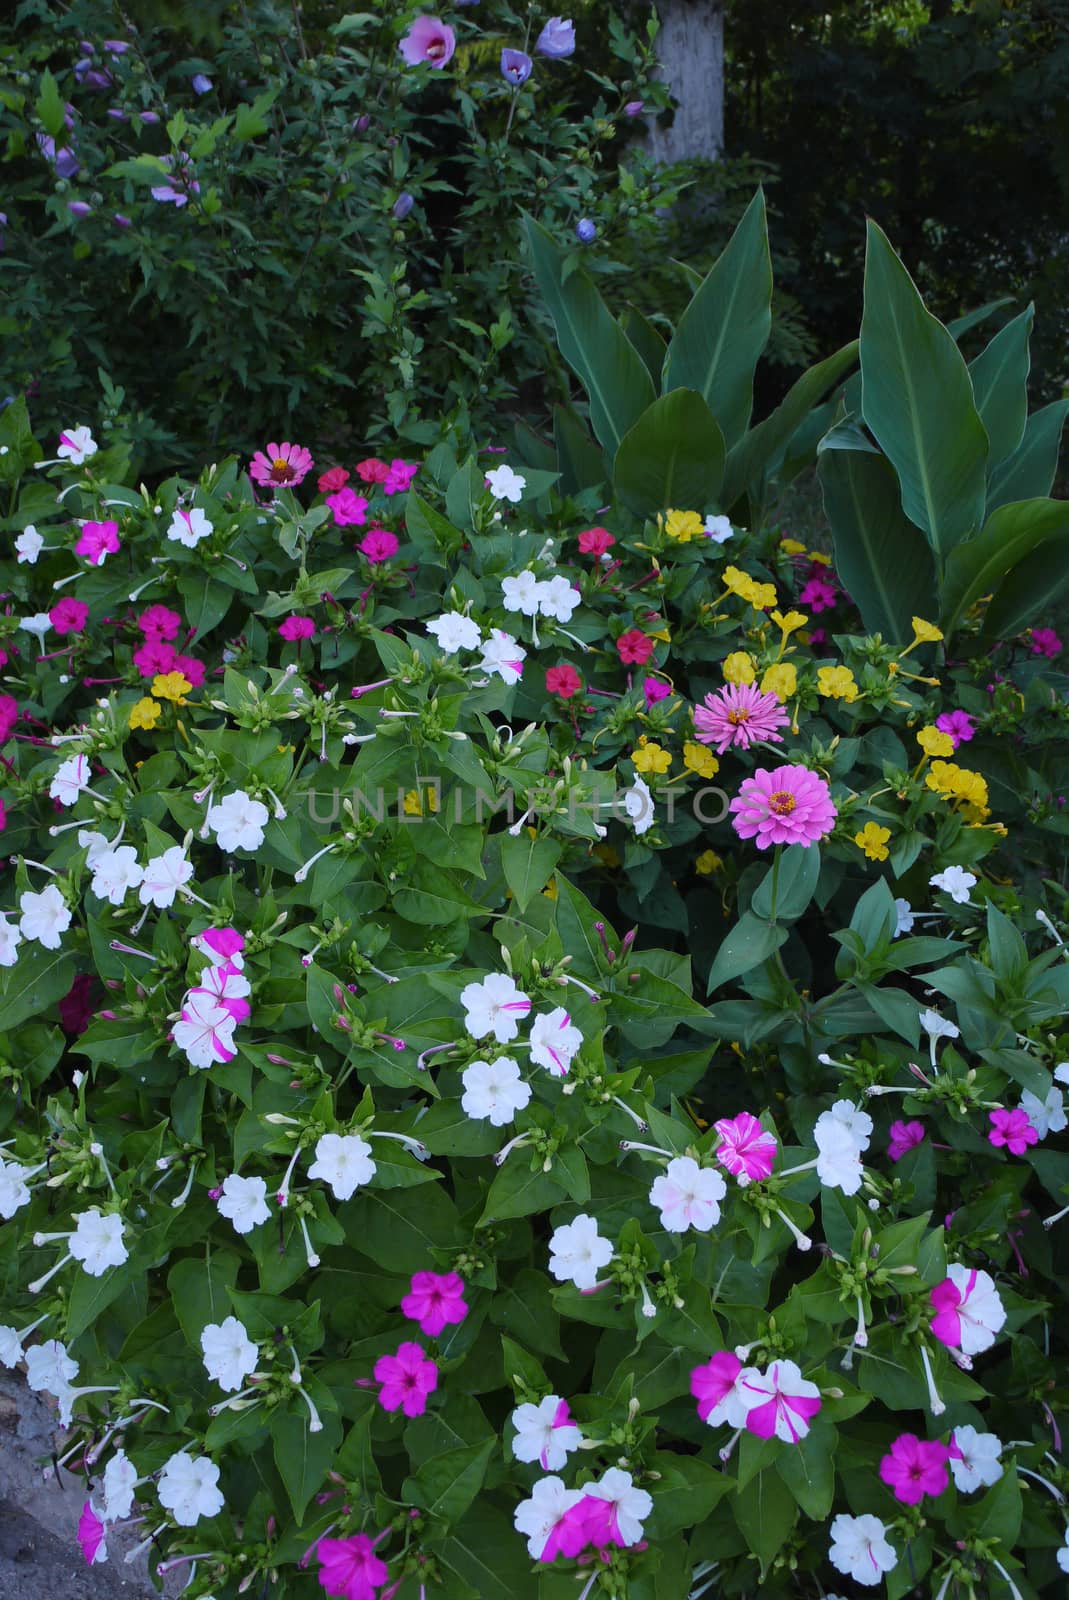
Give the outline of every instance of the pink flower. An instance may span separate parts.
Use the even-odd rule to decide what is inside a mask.
[[[255,452],[249,467],[249,476],[258,484],[268,486],[295,486],[300,484],[314,465],[312,456],[306,448],[286,441],[281,444],[272,442],[267,445],[266,453],[261,451]]]
[[[806,584],[798,596],[798,603],[812,613],[819,613],[833,607],[836,601],[837,592],[834,586],[821,577],[813,577]]]
[[[704,705],[694,707],[695,738],[703,744],[714,744],[719,754],[733,745],[745,749],[758,741],[782,742],[782,736],[776,729],[789,723],[790,718],[775,694],[763,692],[752,684],[729,684],[705,697]]]
[[[669,697],[672,691],[670,686],[658,679],[647,676],[643,682],[643,688],[647,709],[654,704]]]
[[[325,495],[336,492],[344,487],[348,482],[350,475],[348,470],[337,466],[329,469],[319,476],[317,485],[319,492]]]
[[[566,663],[546,670],[545,678],[546,688],[549,693],[565,700],[572,698],[582,688],[582,681],[578,672],[570,664]]]
[[[1022,1156],[1028,1147],[1037,1143],[1039,1138],[1038,1132],[1029,1119],[1027,1113],[1019,1108],[1010,1110],[1000,1108],[988,1113],[992,1129],[988,1136],[990,1144],[997,1147],[1006,1146],[1012,1155]]]
[[[936,728],[950,736],[956,749],[961,744],[974,738],[975,728],[968,714],[958,709],[948,713],[943,713],[938,716],[935,723]]]
[[[240,957],[245,947],[245,938],[233,927],[210,927],[193,936],[191,942],[207,956],[212,965],[223,965],[231,961],[235,970],[240,970],[243,965],[243,959],[233,959]]]
[[[461,1324],[470,1309],[463,1298],[465,1284],[457,1273],[437,1274],[430,1271],[421,1271],[412,1275],[410,1292],[401,1300],[401,1310],[406,1317],[418,1323],[425,1337],[438,1337],[447,1325]]]
[[[1032,653],[1052,659],[1060,653],[1063,647],[1062,642],[1056,632],[1049,628],[1030,629]]]
[[[311,638],[315,631],[315,622],[311,618],[296,616],[290,616],[280,625],[278,630],[280,637],[290,642]]]
[[[771,1174],[777,1146],[775,1136],[762,1128],[757,1118],[747,1112],[741,1112],[733,1118],[717,1121],[714,1126],[722,1141],[715,1153],[717,1161],[744,1186],[753,1181],[761,1181]]]
[[[426,62],[431,68],[442,69],[453,56],[455,48],[455,36],[452,28],[435,17],[423,15],[415,19],[398,48],[407,65],[414,66]]]
[[[418,465],[414,463],[406,463],[403,459],[396,458],[391,461],[386,477],[382,481],[383,493],[388,496],[407,491],[418,470]]]
[[[18,705],[16,699],[10,695],[4,694],[0,696],[0,744],[5,743],[10,736],[18,720]]]
[[[818,1386],[802,1377],[799,1367],[792,1360],[776,1360],[771,1363],[763,1376],[751,1368],[739,1386],[747,1397],[749,1407],[744,1425],[749,1432],[762,1439],[777,1438],[784,1442],[797,1443],[809,1433],[809,1420],[821,1410],[822,1400]]]
[[[343,488],[334,494],[327,496],[326,503],[331,508],[335,526],[364,525],[367,519],[366,515],[369,502],[350,488]]]
[[[386,1355],[379,1358],[374,1367],[374,1377],[381,1385],[378,1400],[386,1411],[402,1410],[409,1418],[421,1415],[426,1409],[428,1395],[436,1389],[438,1380],[437,1364],[426,1356],[421,1346],[413,1342],[401,1343],[395,1356]]]
[[[197,688],[203,685],[205,677],[205,668],[203,663],[196,659],[188,656],[179,654],[174,657],[172,670],[180,671],[187,680],[192,688]]]
[[[194,996],[208,996],[211,1003],[227,1011],[236,1024],[247,1020],[251,1013],[251,1007],[246,997],[250,992],[250,984],[239,967],[228,961],[219,963],[214,963],[203,972],[199,986],[190,990],[187,996],[187,1001]]]
[[[75,1533],[86,1563],[90,1565],[107,1560],[104,1522],[94,1511],[90,1503],[86,1501]]]
[[[581,532],[578,536],[578,542],[579,550],[584,554],[592,555],[599,558],[608,552],[609,548],[615,544],[615,538],[608,530],[601,526],[596,526]]]
[[[725,1423],[732,1428],[740,1428],[745,1424],[747,1403],[739,1391],[739,1378],[743,1370],[741,1362],[732,1352],[726,1350],[715,1353],[705,1365],[694,1368],[690,1376],[690,1392],[698,1400],[698,1418],[712,1427]]]
[[[879,1466],[879,1476],[899,1501],[908,1505],[918,1505],[924,1495],[938,1496],[948,1488],[947,1461],[949,1457],[948,1447],[938,1441],[924,1441],[909,1432],[895,1438],[888,1454],[884,1455]]]
[[[177,659],[176,653],[172,645],[166,642],[160,637],[151,635],[146,638],[146,642],[133,653],[133,663],[142,678],[152,678],[158,674],[165,674],[171,671]]]
[[[372,562],[381,562],[390,559],[398,553],[399,541],[393,533],[383,528],[376,527],[369,530],[357,548]]]
[[[85,522],[74,548],[76,554],[84,556],[91,565],[95,566],[103,564],[107,554],[119,552],[120,544],[118,533],[118,524],[114,521],[110,520],[103,522]]]
[[[992,1278],[983,1270],[969,1269],[959,1263],[948,1267],[948,1277],[930,1291],[930,1300],[935,1312],[930,1321],[931,1332],[943,1343],[970,1356],[990,1349],[1006,1320],[1006,1313]]]
[[[147,639],[152,638],[171,640],[176,637],[181,626],[181,616],[163,605],[157,604],[147,608],[137,619],[137,626]]]
[[[617,652],[622,663],[630,665],[645,664],[653,653],[655,642],[639,630],[632,629],[621,635],[616,642]]]
[[[367,458],[358,463],[355,470],[361,481],[367,484],[384,484],[390,474],[390,466],[386,463],[373,458]]]
[[[70,597],[64,597],[47,613],[57,634],[80,633],[84,630],[89,613],[88,604]]]
[[[925,1137],[925,1127],[919,1120],[896,1121],[891,1125],[889,1137],[888,1152],[890,1159],[894,1162],[898,1162],[910,1151],[922,1143]]]
[[[375,1590],[385,1584],[389,1577],[387,1565],[374,1552],[374,1541],[366,1534],[360,1533],[343,1540],[324,1538],[319,1540],[316,1551],[320,1566],[318,1580],[327,1595],[343,1600],[374,1600]]]
[[[804,767],[787,765],[773,770],[760,769],[742,784],[738,795],[730,803],[735,831],[743,839],[755,838],[758,849],[765,849],[771,844],[813,845],[832,831],[837,814],[827,783]]]

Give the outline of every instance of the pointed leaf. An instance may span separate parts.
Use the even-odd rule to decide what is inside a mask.
[[[992,474],[988,497],[987,516],[1004,504],[1049,495],[1056,476],[1062,433],[1069,410],[1069,399],[1061,399],[1050,404],[1031,415],[1026,423],[1023,438],[1014,453],[1000,464]]]
[[[660,381],[667,350],[666,340],[657,327],[633,306],[627,306],[620,319],[622,329],[643,360],[656,390],[660,389]]]
[[[723,476],[725,447],[721,430],[702,397],[690,389],[676,389],[650,406],[628,432],[620,446],[614,462],[614,483],[617,493],[637,515],[652,515],[672,508],[703,511],[716,502]]]
[[[854,340],[806,372],[794,384],[778,407],[762,422],[745,434],[728,454],[721,503],[730,508],[747,490],[754,499],[757,485],[774,472],[793,434],[799,429],[823,395],[857,359],[859,344]]]
[[[1039,498],[1003,505],[991,515],[979,535],[953,552],[947,564],[942,600],[943,612],[940,625],[949,636],[969,609],[983,596],[994,591],[1005,576],[1041,547],[1053,558],[1055,542],[1061,543],[1069,533],[1069,502]],[[1052,560],[1052,571],[1057,571],[1057,560]]]
[[[607,478],[607,467],[603,452],[598,449],[587,428],[573,410],[557,404],[553,409],[554,442],[556,447],[561,493],[566,496],[573,496],[605,482]]]
[[[342,1438],[342,1424],[337,1415],[328,1412],[322,1415],[322,1427],[314,1433],[309,1428],[309,1415],[294,1411],[274,1415],[271,1425],[275,1462],[290,1499],[297,1522],[301,1521],[311,1499],[323,1486]]]
[[[974,327],[980,324],[997,311],[1013,303],[1013,296],[1005,296],[993,301],[988,302],[950,322],[945,326],[957,342]]]
[[[969,366],[977,408],[990,441],[989,471],[1016,451],[1023,437],[1027,419],[1027,383],[1030,367],[1029,341],[1034,315],[1034,306],[1030,306],[996,334],[983,351]]]

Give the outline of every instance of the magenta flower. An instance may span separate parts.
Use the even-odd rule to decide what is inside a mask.
[[[818,613],[832,608],[836,601],[837,592],[834,586],[821,577],[813,577],[808,581],[799,594],[798,603],[811,612]]]
[[[413,1342],[403,1342],[395,1355],[384,1355],[377,1360],[373,1370],[375,1380],[381,1384],[378,1401],[386,1411],[402,1410],[407,1417],[416,1417],[426,1411],[428,1395],[437,1388],[438,1368],[434,1361],[427,1357],[421,1346]]]
[[[438,1337],[447,1325],[461,1324],[470,1309],[463,1298],[465,1284],[457,1273],[437,1274],[430,1271],[421,1271],[412,1275],[410,1292],[401,1300],[401,1310],[406,1317],[418,1323],[425,1337]]]
[[[797,1443],[808,1434],[810,1420],[822,1408],[822,1399],[818,1386],[803,1378],[799,1367],[792,1360],[775,1360],[763,1375],[752,1368],[740,1386],[746,1397],[748,1408],[745,1425],[749,1432],[762,1439],[777,1438],[786,1443]]]
[[[771,1172],[777,1148],[775,1136],[762,1128],[758,1119],[748,1112],[741,1112],[733,1118],[717,1121],[714,1126],[722,1141],[715,1153],[717,1162],[736,1178],[741,1186],[767,1178]]]
[[[104,522],[85,522],[74,548],[75,553],[85,557],[91,566],[102,565],[108,553],[118,553],[120,546],[118,531],[118,525],[115,521],[109,520]]]
[[[313,457],[305,447],[287,441],[280,444],[272,442],[268,443],[266,452],[258,451],[254,454],[248,470],[253,481],[263,486],[295,486],[300,484],[314,465]]]
[[[967,1356],[983,1352],[992,1346],[1006,1319],[1006,1313],[993,1279],[984,1271],[955,1263],[948,1267],[948,1277],[930,1291],[930,1300],[935,1313],[929,1322],[932,1334],[948,1347],[959,1348]]]
[[[388,496],[407,491],[419,469],[417,463],[406,463],[403,459],[393,458],[382,482],[383,493]]]
[[[910,1151],[922,1143],[925,1137],[925,1127],[919,1120],[896,1121],[891,1125],[889,1137],[888,1152],[890,1159],[894,1162],[898,1162]]]
[[[373,564],[389,560],[398,553],[399,541],[393,533],[386,529],[377,527],[369,530],[357,547]]]
[[[105,1524],[94,1511],[90,1503],[86,1501],[77,1526],[76,1535],[83,1556],[87,1564],[105,1561],[107,1557]]]
[[[662,682],[658,679],[648,676],[643,679],[643,688],[647,709],[654,704],[668,697],[672,693],[670,685]]]
[[[696,740],[705,744],[714,744],[719,754],[733,745],[745,749],[759,741],[782,742],[782,735],[776,730],[791,720],[774,693],[763,692],[752,684],[729,684],[705,697],[704,706],[695,706],[693,714]]]
[[[137,619],[137,627],[147,638],[156,637],[165,640],[174,639],[179,631],[182,619],[180,615],[160,603],[147,608]]]
[[[1063,645],[1055,630],[1048,628],[1038,628],[1030,631],[1032,653],[1053,659],[1061,652]]]
[[[988,1113],[992,1128],[988,1136],[990,1143],[996,1147],[1005,1146],[1013,1156],[1023,1155],[1028,1147],[1037,1143],[1040,1136],[1025,1111],[1019,1108],[1010,1110],[1000,1108]]]
[[[279,635],[284,639],[292,642],[310,638],[315,634],[315,621],[309,617],[291,616],[285,619],[278,629]]]
[[[743,839],[755,838],[758,849],[765,849],[771,844],[798,844],[809,847],[831,833],[838,812],[831,799],[828,785],[824,780],[804,767],[787,765],[771,771],[760,769],[742,784],[738,795],[730,803],[735,831]]]
[[[407,65],[414,66],[424,63],[435,69],[442,69],[453,56],[455,49],[455,35],[453,29],[439,19],[428,15],[423,15],[415,19],[398,48]]]
[[[741,1360],[731,1352],[724,1350],[715,1353],[706,1364],[693,1369],[690,1376],[690,1392],[698,1402],[698,1418],[713,1427],[723,1422],[735,1426],[742,1426],[746,1408],[737,1392],[737,1381],[742,1370]],[[733,1423],[733,1408],[739,1415]]]
[[[879,1477],[892,1491],[896,1499],[907,1505],[918,1505],[924,1495],[938,1496],[947,1489],[949,1480],[946,1463],[949,1457],[948,1447],[938,1441],[926,1441],[906,1432],[895,1439],[889,1451],[880,1461]]]
[[[70,633],[80,634],[84,630],[89,613],[88,604],[73,598],[67,597],[58,602],[48,613],[53,627],[57,634],[64,635]]]
[[[150,636],[133,654],[133,663],[142,678],[151,678],[158,674],[166,674],[175,667],[177,656],[173,646],[161,638]]]
[[[342,1600],[374,1600],[374,1592],[389,1580],[388,1566],[374,1553],[375,1543],[367,1534],[360,1533],[342,1540],[321,1538],[315,1550],[320,1566],[318,1577],[319,1583],[329,1596],[338,1597]]]
[[[938,716],[935,723],[936,728],[950,736],[956,750],[960,744],[970,741],[974,737],[975,729],[971,719],[968,714],[959,709],[948,713],[943,713]]]
[[[331,508],[335,526],[364,525],[367,519],[368,500],[349,487],[345,487],[336,493],[326,497],[326,504]]]
[[[6,742],[18,720],[19,713],[17,700],[12,695],[2,694],[0,698],[0,745]]]
[[[190,684],[191,688],[197,688],[203,685],[205,677],[205,668],[203,663],[191,657],[184,655],[176,655],[173,664],[173,670],[180,671]]]

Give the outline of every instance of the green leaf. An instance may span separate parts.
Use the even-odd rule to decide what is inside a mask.
[[[782,853],[778,863],[778,872],[775,864],[769,870],[753,894],[750,909],[755,916],[767,922],[773,919],[772,889],[775,879],[775,921],[791,921],[802,915],[809,904],[815,891],[820,871],[820,852],[817,846],[788,846]]]
[[[276,87],[259,94],[251,105],[241,104],[237,107],[234,125],[234,136],[241,143],[262,135],[269,131],[269,124],[266,113],[270,110],[279,92]]]
[[[427,1268],[434,1251],[454,1247],[460,1242],[456,1209],[448,1196],[439,1185],[432,1194],[424,1188],[365,1191],[339,1207],[337,1214],[351,1245],[388,1272],[409,1273]]]
[[[40,944],[24,944],[15,967],[4,968],[0,989],[0,1031],[8,1032],[30,1019],[43,1018],[52,1004],[64,996],[69,990],[75,974],[78,957],[70,950],[47,951]]]
[[[405,1480],[402,1491],[406,1503],[420,1507],[429,1515],[451,1525],[459,1520],[473,1503],[482,1486],[490,1459],[497,1447],[497,1438],[493,1437],[482,1442],[449,1451],[426,1462],[415,1475]]]
[[[780,1452],[775,1468],[805,1514],[819,1523],[825,1521],[831,1513],[834,1497],[835,1478],[834,1457],[838,1436],[834,1427],[818,1420],[799,1443]]]
[[[746,431],[752,411],[754,373],[771,331],[772,272],[763,192],[759,189],[723,252],[691,299],[679,322],[666,357],[663,378],[664,392],[680,388],[692,389],[702,396],[719,425],[727,448],[733,447]]]
[[[592,428],[607,453],[614,456],[626,432],[655,399],[654,386],[639,355],[609,311],[592,281],[581,269],[564,278],[564,256],[548,232],[525,213],[526,232],[535,276],[554,322],[561,354],[583,385],[589,395]]]
[[[65,130],[65,105],[56,80],[51,71],[46,68],[42,74],[40,92],[35,104],[35,112],[49,134],[55,139]]]
[[[216,1251],[205,1259],[199,1256],[178,1261],[168,1274],[167,1283],[176,1315],[191,1349],[200,1356],[200,1337],[205,1325],[222,1323],[233,1311],[228,1289],[236,1287],[240,1258],[232,1251]]]
[[[308,1413],[293,1411],[273,1415],[271,1430],[275,1462],[288,1494],[296,1520],[301,1521],[313,1496],[322,1488],[341,1441],[343,1428],[339,1416],[329,1412],[322,1414],[322,1428],[316,1433],[310,1431]]]
[[[858,341],[853,341],[808,370],[793,384],[784,399],[768,417],[749,431],[736,443],[728,454],[720,500],[727,510],[747,491],[752,500],[759,499],[759,485],[773,474],[791,438],[802,425],[824,393],[856,362],[859,348]]]
[[[189,624],[196,629],[196,638],[201,639],[221,622],[229,608],[233,597],[233,589],[198,570],[184,575],[178,581],[178,588],[185,601]]]
[[[525,831],[516,836],[507,833],[501,842],[502,865],[506,880],[518,909],[523,913],[531,900],[547,886],[562,852],[562,846],[558,841],[544,837],[532,839]]]
[[[534,1170],[523,1159],[520,1153],[517,1158],[508,1162],[499,1170],[492,1183],[480,1222],[482,1226],[490,1221],[531,1215],[546,1211],[566,1198],[567,1192],[551,1173],[543,1173],[540,1166]]]
[[[789,929],[779,924],[771,924],[746,911],[720,945],[709,975],[707,990],[709,994],[730,980],[752,971],[763,964],[787,940]]]
[[[950,333],[926,309],[909,275],[880,228],[870,220],[865,270],[864,309],[860,341],[863,419],[898,472],[905,515],[924,531],[935,554],[943,558],[983,521],[989,441],[976,408],[967,366]]]
[[[718,1503],[734,1486],[729,1475],[692,1456],[661,1450],[654,1455],[650,1468],[658,1474],[652,1514],[648,1526],[648,1537],[659,1542],[666,1540],[674,1534],[700,1525]]]
[[[1028,413],[1027,381],[1030,369],[1029,339],[1034,318],[1034,305],[1030,306],[1007,324],[969,365],[976,405],[990,442],[989,471],[1015,452],[1023,439]]]
[[[591,437],[588,429],[571,408],[559,405],[553,407],[553,426],[561,493],[567,496],[573,496],[600,485],[606,481],[606,464],[604,456]]]
[[[643,360],[656,390],[660,389],[660,381],[667,349],[665,338],[657,327],[633,306],[628,306],[619,319],[622,329]]]
[[[530,1573],[531,1564],[523,1540],[518,1538],[511,1522],[484,1500],[478,1500],[447,1539],[430,1547],[430,1551],[470,1587],[479,1600],[526,1600],[534,1593]]]
[[[1061,554],[1055,549],[1069,533],[1069,502],[1040,498],[1002,505],[988,519],[981,533],[953,552],[947,564],[943,588],[941,626],[948,636],[953,633],[971,607],[983,596],[996,590],[1001,580],[1028,557],[1042,547],[1051,573],[1056,575]]]
[[[1000,464],[991,475],[987,505],[988,515],[1005,504],[1049,495],[1056,477],[1062,432],[1069,409],[1069,399],[1060,399],[1033,413],[1026,423],[1023,438],[1014,453]]]
[[[790,1535],[797,1517],[798,1508],[793,1494],[773,1467],[759,1472],[736,1496],[736,1518],[749,1548],[761,1564],[761,1576]]]
[[[702,511],[716,504],[723,476],[725,453],[724,437],[705,400],[692,389],[678,388],[653,403],[629,430],[616,453],[613,470],[615,491],[637,516],[653,515],[673,508]]]

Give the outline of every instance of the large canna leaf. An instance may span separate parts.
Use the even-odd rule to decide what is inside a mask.
[[[1022,440],[1013,454],[1000,464],[992,474],[988,497],[988,515],[1005,504],[1049,495],[1057,472],[1061,438],[1069,408],[1069,400],[1062,399],[1047,405],[1028,418]]]
[[[1029,341],[1034,315],[1034,306],[1030,306],[1007,324],[969,365],[976,404],[990,442],[989,471],[1015,452],[1023,437],[1027,419],[1027,383],[1030,367]]]
[[[911,617],[930,613],[935,585],[934,563],[924,535],[903,513],[896,475],[887,460],[862,442],[860,447],[820,448],[818,473],[834,541],[835,568],[858,608],[866,630],[894,643],[907,643],[911,636]],[[840,427],[838,434],[846,440],[849,434]]]
[[[947,563],[942,593],[942,615],[940,624],[947,635],[951,634],[971,607],[981,598],[998,590],[1004,579],[1038,551],[1043,550],[1053,573],[1059,571],[1059,561],[1066,561],[1066,542],[1069,538],[1069,501],[1036,498],[1005,504],[992,513],[979,535],[954,551]]]
[[[567,496],[574,496],[607,480],[607,471],[604,454],[598,449],[587,428],[572,409],[557,405],[552,412],[561,493]]]
[[[1017,564],[996,590],[984,619],[983,634],[988,639],[1014,638],[1039,616],[1049,617],[1053,606],[1069,592],[1069,528],[1066,528]]]
[[[610,456],[614,455],[625,433],[655,398],[654,385],[639,354],[610,313],[595,285],[581,269],[564,276],[565,257],[548,232],[526,214],[525,223],[534,273],[553,319],[561,353],[588,393],[593,432]]]
[[[865,271],[864,309],[860,341],[863,419],[898,473],[904,513],[924,532],[939,561],[983,522],[985,504],[988,439],[977,410],[967,366],[949,331],[926,310],[915,285],[880,228],[870,220]]]
[[[763,192],[759,190],[725,249],[695,293],[678,324],[665,361],[663,383],[665,393],[678,388],[694,389],[703,397],[721,429],[728,449],[735,445],[747,429],[752,409],[754,372],[771,330],[772,275]]]
[[[642,359],[654,385],[655,391],[659,392],[661,375],[667,350],[666,340],[662,333],[653,323],[634,307],[628,306],[621,315],[620,322],[623,331]]]
[[[613,474],[616,492],[638,516],[652,515],[672,508],[703,511],[716,504],[723,479],[725,457],[724,438],[703,397],[690,389],[677,389],[654,402],[627,433],[616,455]]]

